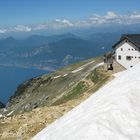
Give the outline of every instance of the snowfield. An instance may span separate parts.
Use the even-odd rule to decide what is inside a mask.
[[[138,65],[121,73],[118,74],[115,79],[103,87],[85,101],[68,113],[37,134],[32,140],[140,140],[140,63]]]

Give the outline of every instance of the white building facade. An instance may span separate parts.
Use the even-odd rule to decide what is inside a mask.
[[[129,37],[125,37],[122,39],[112,47],[115,49],[115,60],[120,64],[127,69],[132,67],[138,63],[140,62],[140,47],[139,45],[138,34],[136,39],[135,40],[134,35],[129,35]],[[130,40],[130,36],[134,37],[133,38],[133,39],[131,38]],[[139,36],[140,38],[140,35]]]

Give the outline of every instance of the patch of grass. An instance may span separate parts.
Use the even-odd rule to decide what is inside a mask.
[[[106,76],[108,76],[103,69],[103,67],[97,67],[99,68],[95,68],[91,73],[92,74],[88,74],[90,75],[86,78],[89,79],[95,84],[97,84],[97,83],[102,81]]]
[[[85,82],[86,81],[81,81],[69,92],[61,98],[59,99],[54,103],[52,104],[55,105],[60,105],[60,104],[68,102],[69,100],[76,99],[83,95],[84,92],[87,91],[90,93],[94,93],[96,91],[107,82],[110,77],[110,75],[106,74],[106,73],[103,68],[104,67],[99,67],[95,69],[86,77],[87,80],[91,80],[94,84],[92,88],[90,90],[89,87]]]
[[[105,77],[99,82],[97,83],[99,84],[94,85],[94,87],[88,92],[93,93],[95,92],[99,89],[107,82],[110,77],[111,76],[107,76]]]
[[[86,78],[89,79],[94,83],[94,87],[89,91],[91,92],[95,92],[96,91],[107,82],[110,77],[110,75],[105,72],[103,67],[99,67],[95,69],[91,72],[91,74]]]
[[[53,105],[59,105],[63,103],[65,103],[70,100],[78,98],[78,97],[88,89],[88,87],[84,81],[80,81],[67,95],[65,95],[60,99],[56,101]]]

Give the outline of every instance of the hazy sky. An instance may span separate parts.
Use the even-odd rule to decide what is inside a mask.
[[[63,20],[63,24],[67,22],[72,21],[72,22],[85,19],[93,15],[103,16],[108,15],[108,12],[112,12],[112,14],[119,15],[119,16],[126,15],[132,15],[133,13],[137,14],[137,18],[140,14],[140,0],[1,0],[0,3],[0,33],[4,32],[4,27],[6,31],[6,27],[10,27],[9,31],[14,26],[20,25],[18,28],[22,27],[23,28],[21,25],[34,25],[49,22]],[[27,31],[29,31],[28,28]]]

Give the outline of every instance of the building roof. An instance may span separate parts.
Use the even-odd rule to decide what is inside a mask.
[[[129,41],[130,42],[136,46],[136,47],[140,48],[140,34],[125,34],[121,36],[120,41],[118,41],[115,45],[111,46],[114,48],[120,43],[125,40]]]

